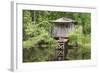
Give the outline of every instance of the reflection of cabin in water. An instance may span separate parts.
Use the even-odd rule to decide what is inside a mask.
[[[60,18],[56,20],[52,21],[52,22],[54,25],[51,35],[57,40],[59,44],[57,48],[55,50],[55,59],[58,60],[64,60],[66,55],[67,55],[68,50],[65,46],[66,43],[68,43],[68,34],[73,31],[75,24],[74,26],[75,22],[75,21],[71,19],[63,17],[61,18]]]

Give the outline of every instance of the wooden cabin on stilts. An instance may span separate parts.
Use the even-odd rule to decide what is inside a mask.
[[[73,31],[73,30],[75,26],[75,21],[71,19],[63,17],[61,18],[60,18],[56,20],[51,21],[52,24],[54,24],[53,30],[52,30],[51,34],[53,38],[57,40],[59,45],[58,46],[55,50],[55,60],[60,61],[67,59],[65,58],[67,55],[68,51],[67,44],[69,40],[68,38],[68,34]]]

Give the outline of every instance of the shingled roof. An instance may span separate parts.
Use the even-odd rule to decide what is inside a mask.
[[[51,21],[51,22],[58,23],[62,22],[63,23],[71,22],[75,22],[75,21],[69,18],[63,17],[61,18],[60,18],[56,20]]]

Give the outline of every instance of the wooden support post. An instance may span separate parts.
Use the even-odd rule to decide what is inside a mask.
[[[58,43],[59,44],[55,51],[56,60],[60,61],[63,60],[64,60],[64,50],[65,48],[64,47],[65,43],[62,38],[59,38]]]

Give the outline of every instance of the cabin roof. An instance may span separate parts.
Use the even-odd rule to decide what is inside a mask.
[[[75,22],[75,21],[69,18],[63,17],[61,18],[60,18],[56,20],[51,21],[51,22],[56,23],[64,23]]]

